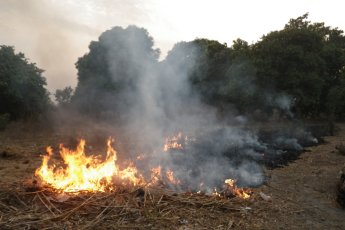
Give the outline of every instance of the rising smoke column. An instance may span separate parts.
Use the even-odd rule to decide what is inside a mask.
[[[103,33],[98,40],[90,43],[90,52],[79,59],[77,63],[79,82],[76,91],[75,102],[86,113],[98,112],[96,117],[113,117],[112,127],[122,131],[114,135],[120,139],[124,137],[129,138],[131,143],[135,145],[133,151],[126,148],[126,154],[130,157],[135,157],[139,152],[145,154],[145,161],[137,165],[144,173],[149,174],[150,169],[159,165],[164,169],[173,171],[175,176],[182,182],[177,189],[199,190],[202,183],[204,191],[210,191],[215,187],[220,187],[226,178],[234,178],[242,185],[260,185],[264,180],[262,167],[259,163],[262,159],[262,154],[268,150],[269,146],[257,136],[253,129],[246,128],[248,119],[244,116],[239,116],[238,111],[227,111],[226,117],[220,117],[216,108],[203,102],[203,95],[192,86],[191,79],[194,75],[207,70],[207,63],[200,68],[200,61],[207,60],[205,51],[196,42],[183,42],[176,44],[164,61],[158,62],[159,50],[153,48],[154,42],[145,29],[131,26],[126,28],[116,27]],[[245,66],[240,62],[234,62],[224,74],[230,74],[224,77],[219,76],[220,79],[228,79],[222,85],[238,85],[239,92],[250,89],[249,97],[260,93],[262,89],[255,84],[255,76],[237,71]],[[174,135],[181,131],[184,137],[193,139],[181,149],[176,149],[169,151],[163,151],[163,143],[168,136]],[[281,106],[283,110],[289,110],[289,98],[275,93],[271,96],[267,92],[262,99],[266,104]],[[285,141],[283,136],[274,140],[278,144],[299,146],[294,139]],[[273,98],[268,101],[264,98]]]

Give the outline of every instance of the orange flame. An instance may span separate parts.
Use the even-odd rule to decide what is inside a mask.
[[[180,131],[177,135],[169,138],[166,138],[165,143],[163,149],[166,152],[171,149],[183,149],[181,142],[182,138],[182,134]]]
[[[252,192],[248,189],[238,188],[236,185],[236,181],[232,179],[226,179],[225,182],[226,185],[228,190],[234,195],[243,199],[247,199],[250,198],[250,192]]]
[[[163,168],[159,166],[151,169],[151,178],[146,181],[142,175],[138,171],[132,162],[126,163],[126,168],[120,167],[116,164],[117,160],[117,153],[112,146],[113,141],[110,137],[107,142],[107,147],[106,156],[96,155],[91,155],[87,156],[85,153],[85,146],[86,142],[82,139],[75,150],[72,150],[60,145],[59,150],[63,163],[56,165],[52,163],[53,159],[53,149],[47,146],[47,155],[43,156],[42,163],[40,167],[35,171],[35,175],[39,178],[42,183],[60,191],[77,193],[83,191],[93,192],[102,191],[111,191],[115,189],[116,185],[147,186],[174,184],[175,185],[184,186],[183,182],[178,179],[172,170]],[[212,194],[221,197],[227,197],[226,194],[246,199],[250,198],[251,191],[248,189],[238,188],[234,179],[225,179],[225,190],[218,192],[216,187]],[[183,137],[181,132],[177,135],[167,139],[166,145],[164,145],[164,151],[176,148],[182,148],[181,140],[185,140],[184,145],[189,144],[186,142],[195,141],[192,139],[187,139],[187,136]],[[199,187],[199,194],[203,193],[205,185],[202,182]],[[141,154],[135,160],[141,160],[145,159],[145,155]]]
[[[151,171],[151,183],[150,181],[149,185],[154,185],[158,183],[162,178],[161,177],[161,168],[159,165],[158,167],[152,168]]]
[[[170,170],[169,169],[166,173],[167,178],[170,183],[175,184],[180,184],[180,180],[176,179],[174,176],[174,172]]]
[[[58,167],[55,165],[49,165],[49,161],[53,155],[53,151],[51,147],[46,148],[48,155],[44,156],[43,157],[42,165],[36,170],[35,175],[39,177],[43,183],[48,185],[56,189],[62,190],[66,192],[93,191],[100,191],[113,190],[113,180],[116,179],[125,184],[137,185],[143,183],[143,179],[134,166],[130,165],[126,168],[122,170],[116,165],[117,155],[116,151],[111,147],[112,139],[109,139],[107,143],[107,154],[105,159],[103,162],[100,155],[96,156],[92,155],[87,157],[84,150],[85,144],[85,140],[81,140],[75,151],[64,147],[60,144],[60,154],[66,167]]]

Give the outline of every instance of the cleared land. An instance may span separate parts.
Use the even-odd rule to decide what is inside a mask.
[[[60,201],[48,191],[28,191],[25,183],[32,178],[34,172],[41,162],[40,154],[45,153],[45,147],[49,145],[57,146],[57,143],[66,141],[59,135],[44,133],[35,133],[30,129],[12,128],[0,134],[0,229],[63,229],[80,229],[84,228],[99,229],[205,229],[345,229],[345,212],[336,202],[336,187],[339,180],[341,170],[345,165],[345,156],[339,154],[335,146],[345,142],[345,124],[337,124],[340,129],[335,136],[325,137],[325,143],[317,146],[309,147],[297,160],[285,167],[266,171],[268,179],[266,184],[254,189],[254,194],[250,200],[244,201],[236,198],[229,200],[193,194],[177,194],[161,189],[147,191],[143,194],[137,191],[129,189],[123,189],[111,194],[85,195]],[[260,195],[260,191],[273,198],[266,202]]]

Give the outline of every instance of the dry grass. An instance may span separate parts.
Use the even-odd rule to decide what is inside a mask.
[[[0,156],[3,150],[7,152],[0,159],[0,229],[130,229],[297,229],[344,229],[344,211],[336,202],[340,171],[344,167],[345,158],[334,149],[345,142],[345,124],[339,124],[340,130],[336,136],[325,137],[325,143],[310,148],[297,160],[282,168],[266,171],[267,182],[263,186],[253,189],[254,193],[249,200],[241,200],[236,198],[228,200],[215,197],[193,194],[175,194],[170,191],[158,188],[146,190],[143,197],[135,188],[119,189],[112,193],[85,194],[75,197],[68,197],[58,196],[50,190],[36,190],[28,191],[28,186],[24,185],[21,181],[32,176],[41,163],[40,154],[44,153],[45,146],[51,145],[56,147],[61,142],[67,142],[61,135],[43,135],[39,133],[26,132],[21,135],[17,133],[0,132]],[[269,196],[271,200],[267,201],[260,197],[260,191]]]
[[[4,189],[0,192],[0,229],[107,229],[201,229],[205,226],[212,226],[219,229],[226,229],[242,224],[234,222],[230,216],[244,215],[251,209],[247,207],[249,201],[244,201],[237,198],[231,199],[225,199],[220,197],[186,193],[182,194],[176,194],[171,191],[159,188],[139,189],[118,188],[117,191],[105,193],[83,193],[76,195],[62,195],[48,188],[35,191],[30,187],[26,187],[13,185],[12,188]],[[218,217],[224,215],[228,216],[223,219]],[[203,223],[206,219],[209,223]]]

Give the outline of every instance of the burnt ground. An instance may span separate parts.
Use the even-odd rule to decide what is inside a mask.
[[[258,188],[253,189],[254,193],[251,199],[246,201],[236,200],[225,205],[211,197],[193,198],[185,194],[174,196],[166,195],[163,199],[157,198],[152,200],[150,209],[145,210],[140,205],[136,208],[137,212],[130,215],[126,222],[123,215],[114,213],[110,220],[105,218],[97,225],[97,229],[216,229],[345,229],[345,212],[336,202],[336,191],[341,169],[345,166],[345,156],[338,153],[335,147],[340,144],[345,142],[345,124],[338,124],[339,130],[335,136],[326,136],[322,144],[306,148],[306,151],[301,154],[298,159],[286,166],[279,168],[266,170],[267,182]],[[40,154],[44,154],[46,146],[69,141],[56,134],[37,132],[32,129],[24,129],[14,126],[0,134],[0,229],[42,229],[50,227],[54,229],[78,229],[83,227],[96,228],[90,224],[95,217],[90,216],[90,222],[73,225],[73,219],[60,218],[50,219],[56,223],[40,221],[39,218],[22,226],[13,224],[15,221],[20,222],[16,215],[21,209],[30,208],[29,204],[33,199],[18,198],[18,189],[20,191],[25,180],[32,178],[33,172],[41,163]],[[21,202],[9,202],[8,197],[17,197]],[[271,200],[265,200],[260,196],[260,192],[270,196]],[[79,204],[70,203],[68,207],[79,206]],[[158,207],[164,204],[164,210]]]

